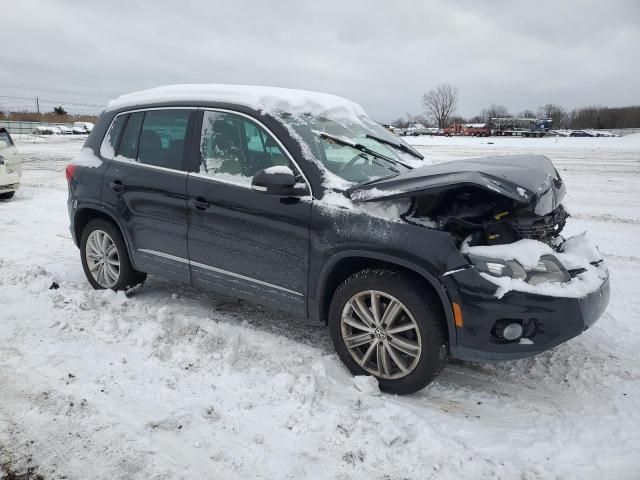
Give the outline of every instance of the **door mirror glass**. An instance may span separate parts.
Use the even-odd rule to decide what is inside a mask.
[[[271,195],[282,196],[296,196],[300,194],[294,173],[288,166],[274,166],[258,171],[254,176],[252,180],[252,189],[261,191]],[[302,190],[307,190],[303,185]]]

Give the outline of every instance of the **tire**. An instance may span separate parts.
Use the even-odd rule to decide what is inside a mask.
[[[0,200],[8,200],[14,197],[15,193],[15,191],[10,191],[12,192],[8,192],[2,193],[0,195]]]
[[[342,283],[335,291],[330,305],[328,322],[331,336],[338,355],[353,375],[374,375],[378,380],[380,389],[386,392],[403,395],[417,392],[433,381],[447,363],[447,350],[446,321],[439,307],[440,300],[429,293],[428,289],[422,282],[402,273],[384,269],[367,269],[354,274]],[[386,312],[393,312],[395,308],[398,314],[385,325]],[[367,309],[361,317],[356,310],[361,308],[358,303]],[[374,298],[376,298],[377,309],[372,308]]]
[[[89,282],[94,289],[124,290],[142,283],[146,278],[146,273],[137,271],[132,267],[125,242],[120,231],[112,222],[102,219],[94,219],[89,222],[84,229],[81,238],[80,247],[81,259],[84,272]],[[104,253],[101,245],[109,245]],[[102,268],[96,267],[96,263],[102,263]],[[117,275],[112,274],[116,271]],[[92,272],[92,268],[96,275]]]

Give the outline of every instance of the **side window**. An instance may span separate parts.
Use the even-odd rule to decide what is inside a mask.
[[[138,158],[139,162],[151,165],[180,170],[184,170],[183,157],[187,128],[190,112],[189,110],[168,109],[170,110],[152,110],[145,113],[140,136]]]
[[[115,154],[120,136],[128,116],[127,114],[121,114],[115,118],[101,145],[100,153],[104,158],[115,159]]]
[[[137,112],[129,115],[122,136],[117,154],[118,157],[122,157],[127,160],[136,161],[138,149],[138,144],[140,136],[140,130],[145,112]]]
[[[201,158],[200,173],[216,178],[246,185],[250,185],[254,174],[260,170],[277,165],[288,165],[292,167],[274,139],[262,127],[242,116],[224,112],[204,111],[200,147]]]

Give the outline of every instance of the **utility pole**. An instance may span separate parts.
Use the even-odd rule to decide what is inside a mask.
[[[38,116],[40,113],[39,103],[39,99],[40,98],[36,97],[36,102],[37,112]]]

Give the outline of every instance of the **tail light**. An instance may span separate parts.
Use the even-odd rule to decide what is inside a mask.
[[[65,170],[65,174],[67,182],[70,182],[73,177],[75,169],[75,165],[71,164],[68,164]]]

